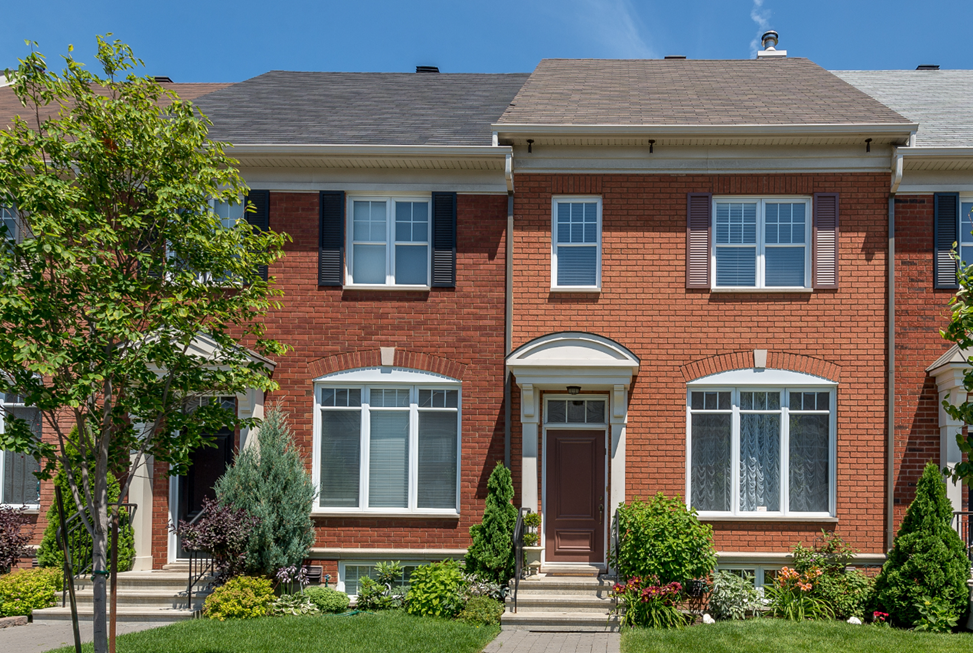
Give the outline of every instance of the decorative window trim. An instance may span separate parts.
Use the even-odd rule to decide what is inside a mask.
[[[18,504],[5,501],[6,497],[3,496],[3,488],[6,470],[5,467],[6,451],[0,448],[0,506],[19,508],[25,508],[25,512],[29,514],[35,514],[40,512],[40,499],[35,503]],[[20,403],[6,403],[4,394],[0,392],[0,433],[4,432],[5,426],[6,411],[7,407],[22,408],[29,408],[28,404]],[[39,415],[38,417],[43,425],[43,417]]]
[[[554,292],[600,292],[602,284],[602,246],[603,208],[602,195],[553,195],[551,206],[551,267],[550,290]],[[559,246],[557,241],[558,233],[557,207],[559,202],[595,202],[597,215],[596,225],[597,239],[595,246],[596,254],[595,271],[596,283],[592,285],[558,285],[558,260],[557,251]]]
[[[315,379],[313,383],[313,435],[312,480],[319,494],[311,513],[320,516],[416,517],[458,518],[460,514],[460,501],[462,478],[462,420],[463,398],[461,381],[444,376],[412,369],[411,368],[363,368],[332,373]],[[367,404],[366,390],[375,387],[387,388],[396,387],[409,390],[408,493],[407,508],[368,507],[369,473],[369,428],[367,418],[373,408]],[[326,507],[320,505],[322,438],[322,411],[328,409],[321,405],[321,391],[329,388],[347,388],[361,390],[361,412],[359,454],[359,505],[355,507]],[[418,508],[418,415],[420,411],[438,410],[418,407],[418,392],[425,390],[452,390],[457,392],[457,405],[455,409],[444,407],[443,411],[455,410],[457,422],[455,508]]]
[[[345,197],[345,288],[360,290],[386,290],[427,291],[431,289],[433,249],[433,202],[431,193],[358,193],[346,192]],[[396,284],[395,279],[395,259],[396,249],[395,228],[395,206],[396,202],[426,202],[428,209],[427,217],[426,260],[426,284]],[[386,235],[384,243],[386,250],[385,256],[386,262],[385,283],[355,283],[353,274],[354,266],[354,251],[356,241],[354,235],[354,205],[356,201],[386,202]]]
[[[836,500],[837,384],[808,375],[784,370],[767,370],[763,372],[752,370],[737,370],[709,376],[687,384],[686,405],[686,505],[692,508],[692,417],[695,411],[691,408],[692,392],[730,392],[731,434],[731,511],[698,511],[700,519],[716,521],[723,519],[735,521],[832,521],[836,516]],[[780,510],[771,512],[747,511],[740,510],[740,452],[740,390],[750,392],[781,392],[781,408],[774,412],[781,415],[780,440],[780,477],[779,498]],[[828,512],[799,512],[790,510],[789,499],[790,470],[789,465],[790,400],[789,392],[829,392],[828,493]],[[774,375],[767,377],[764,383],[758,384],[755,377],[768,372],[775,373],[778,380],[787,379],[788,384],[773,384]]]
[[[772,195],[768,196],[750,195],[714,195],[711,199],[710,226],[713,234],[710,245],[710,263],[711,275],[710,284],[712,292],[813,292],[813,266],[814,250],[813,237],[814,209],[812,197],[804,195]],[[768,247],[766,241],[766,203],[800,203],[806,204],[805,216],[804,265],[805,286],[779,286],[767,285],[766,276],[766,251]],[[717,282],[717,249],[734,248],[733,244],[718,244],[716,234],[717,204],[726,202],[739,203],[757,203],[755,255],[755,284],[751,286],[720,286]],[[795,246],[798,244],[782,244],[786,246]],[[776,248],[771,244],[770,249]]]

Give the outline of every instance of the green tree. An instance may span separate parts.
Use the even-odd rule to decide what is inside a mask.
[[[910,627],[918,623],[921,617],[916,606],[925,597],[935,598],[947,604],[956,616],[960,616],[968,609],[970,566],[963,543],[951,526],[952,509],[940,471],[934,463],[928,462],[916,487],[916,497],[908,509],[887,560],[875,582],[875,599],[878,609],[889,613],[893,622]]]
[[[259,523],[252,532],[248,543],[246,564],[248,571],[273,577],[279,568],[301,565],[314,541],[314,534],[311,513],[316,492],[303,460],[295,444],[284,413],[279,407],[273,407],[268,412],[257,434],[255,446],[249,446],[239,453],[234,463],[216,483],[215,490],[220,502],[248,512],[259,519]]]
[[[517,509],[511,502],[514,495],[511,472],[499,462],[488,479],[487,492],[482,522],[470,527],[472,542],[466,554],[466,571],[502,584],[514,576],[515,562],[513,551],[513,534],[517,519]]]
[[[191,450],[211,443],[218,429],[255,426],[254,420],[240,420],[212,401],[193,411],[185,408],[200,396],[276,389],[263,364],[242,343],[267,356],[284,354],[285,346],[264,337],[263,316],[278,305],[279,291],[262,279],[257,269],[280,258],[284,237],[241,222],[224,226],[209,202],[240,202],[248,190],[222,144],[207,139],[208,121],[194,106],[134,71],[142,64],[127,45],[98,38],[96,58],[103,73],[91,73],[68,52],[63,72],[50,71],[43,56],[34,51],[6,74],[25,110],[0,137],[0,203],[15,208],[22,238],[0,240],[0,391],[16,394],[40,409],[47,433],[41,442],[23,420],[7,418],[0,448],[31,455],[42,464],[40,475],[48,479],[57,466],[65,469],[70,496],[93,540],[93,635],[95,652],[107,652],[106,546],[109,529],[109,472],[125,480],[118,495],[125,496],[134,473],[148,455],[184,475]],[[76,425],[80,435],[72,439],[66,425]],[[70,448],[84,464],[71,465]]]

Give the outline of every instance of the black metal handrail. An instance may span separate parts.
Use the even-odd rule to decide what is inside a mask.
[[[524,526],[523,519],[524,515],[530,513],[532,509],[523,507],[518,510],[517,519],[513,535],[513,543],[515,559],[515,565],[514,588],[512,602],[513,608],[513,612],[517,613],[517,598],[519,587],[519,582],[523,573],[523,542]]]
[[[952,527],[956,530],[960,537],[963,541],[966,548],[968,560],[973,564],[973,511],[956,511],[953,515]]]
[[[68,557],[70,564],[71,573],[76,577],[86,576],[93,572],[93,545],[72,548],[71,544],[76,534],[83,531],[87,534],[87,529],[81,517],[80,512],[76,512],[64,522],[67,529],[66,538],[61,527],[56,530],[56,541]],[[124,516],[131,520],[137,508],[137,504],[133,503],[109,504],[125,511]],[[69,580],[66,569],[62,592],[62,608],[66,602],[66,595]],[[109,535],[106,548],[106,560],[111,561],[111,538]],[[119,514],[120,521],[124,515]]]
[[[203,579],[208,577],[212,578],[215,574],[216,559],[206,552],[195,549],[186,549],[189,559],[189,568],[187,590],[187,609],[193,610],[193,588],[200,583]],[[186,526],[191,527],[206,514],[206,510],[202,509]],[[213,584],[211,579],[200,591],[207,589]]]

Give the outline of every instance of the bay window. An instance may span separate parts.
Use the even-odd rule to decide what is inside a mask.
[[[834,446],[834,389],[830,387],[709,387],[691,386],[688,399],[688,475],[687,492],[690,504],[703,515],[748,515],[754,517],[796,515],[833,516]]]
[[[327,512],[458,513],[458,488],[460,452],[460,389],[458,383],[444,383],[442,377],[398,370],[385,376],[376,370],[360,370],[341,377],[345,383],[319,383],[314,391],[317,415],[315,459],[316,480],[319,488],[318,510]],[[429,377],[430,383],[401,382],[419,380],[413,377]],[[370,380],[363,383],[348,383],[360,379]]]

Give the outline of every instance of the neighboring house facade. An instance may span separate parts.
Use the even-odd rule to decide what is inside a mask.
[[[973,70],[939,70],[937,66],[921,66],[916,70],[860,71],[835,71],[836,75],[920,125],[909,145],[894,148],[891,192],[894,199],[895,248],[894,393],[896,482],[894,496],[897,523],[914,497],[914,488],[925,463],[932,459],[944,467],[952,467],[962,459],[954,437],[964,426],[948,417],[940,404],[945,399],[957,404],[967,399],[962,379],[969,368],[966,354],[940,337],[949,320],[948,300],[955,294],[957,262],[950,255],[955,242],[965,263],[973,262],[973,106],[968,99],[973,95]],[[955,511],[965,510],[969,500],[960,484],[948,483],[948,492]]]

